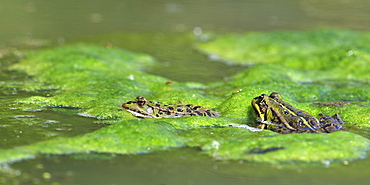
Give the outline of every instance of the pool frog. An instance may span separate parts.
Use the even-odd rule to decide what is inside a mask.
[[[258,127],[264,128],[280,133],[284,134],[293,133],[330,133],[342,129],[343,122],[338,113],[335,114],[331,117],[327,115],[321,114],[319,119],[306,112],[296,108],[284,101],[282,99],[281,95],[275,92],[274,92],[269,95],[263,94],[257,97],[252,100],[252,106],[257,116],[257,122],[262,123]]]
[[[175,118],[193,116],[200,116],[217,117],[220,115],[216,112],[203,107],[194,105],[181,103],[179,104],[165,104],[158,102],[154,102],[146,100],[143,96],[139,96],[133,101],[128,101],[122,104],[123,108],[137,117],[144,118]]]

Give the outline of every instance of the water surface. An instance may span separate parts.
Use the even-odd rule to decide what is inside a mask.
[[[348,0],[336,1],[332,0],[318,1],[314,0],[300,1],[283,0],[279,1],[265,0],[190,0],[186,1],[172,0],[95,0],[91,1],[75,0],[47,1],[18,0],[0,2],[0,82],[9,82],[20,83],[28,77],[23,74],[7,71],[6,67],[18,61],[19,57],[6,57],[9,50],[13,51],[21,48],[36,49],[80,42],[102,45],[110,42],[115,47],[121,47],[137,52],[153,55],[161,65],[143,70],[178,81],[190,81],[206,83],[224,80],[242,70],[244,66],[231,66],[221,62],[215,62],[195,50],[192,45],[197,36],[215,32],[219,33],[308,29],[332,27],[367,31],[370,27],[369,1],[361,0]],[[216,161],[202,154],[199,149],[182,148],[155,154],[128,156],[112,156],[108,154],[79,155],[71,156],[40,156],[35,159],[11,164],[9,172],[0,174],[0,183],[9,184],[187,184],[341,184],[361,184],[370,181],[369,172],[370,159],[334,165],[326,163],[318,167],[285,169],[263,165],[250,164],[246,161]],[[13,109],[11,105],[16,99],[35,95],[4,87],[0,91],[0,149],[10,148],[59,137],[70,137],[90,132],[104,126],[91,119],[76,116],[73,110],[58,111],[51,109],[39,112],[26,112]],[[36,92],[37,95],[45,95],[46,92]]]

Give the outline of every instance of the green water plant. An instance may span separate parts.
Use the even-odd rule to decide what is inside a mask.
[[[65,46],[31,53],[19,63],[11,67],[15,70],[23,71],[32,78],[20,87],[24,91],[44,91],[45,96],[33,96],[15,101],[14,107],[29,111],[46,109],[46,107],[79,109],[79,115],[102,120],[110,120],[106,127],[79,136],[58,138],[11,149],[3,149],[0,153],[0,163],[7,163],[31,158],[41,154],[71,154],[94,153],[140,154],[165,150],[175,147],[199,147],[206,154],[217,159],[228,160],[244,160],[255,162],[279,164],[284,163],[320,163],[327,161],[346,161],[366,158],[366,151],[370,150],[369,129],[370,118],[369,111],[370,88],[367,84],[370,79],[368,73],[370,66],[367,61],[370,51],[366,45],[370,39],[368,33],[333,30],[313,30],[315,31],[296,32],[252,33],[244,35],[221,35],[208,42],[198,44],[198,49],[210,55],[217,55],[230,61],[246,63],[252,66],[228,80],[206,85],[188,82],[182,83],[174,81],[169,84],[170,79],[146,73],[141,70],[144,66],[159,65],[148,55],[134,53],[118,48],[109,48],[87,45]],[[251,107],[251,100],[263,93],[268,94],[272,92],[278,92],[283,95],[285,101],[316,116],[320,113],[331,115],[339,111],[349,131],[340,131],[329,134],[295,134],[281,135],[268,130],[258,131],[229,127],[237,125],[255,125],[255,117]],[[141,95],[150,100],[176,105],[179,101],[195,105],[199,105],[218,112],[221,117],[202,117],[196,116],[172,119],[140,119],[125,111],[121,111],[121,103],[132,100]],[[329,102],[345,102],[349,103],[335,106]],[[356,130],[361,130],[361,135],[356,134]],[[233,94],[238,88],[242,90]]]

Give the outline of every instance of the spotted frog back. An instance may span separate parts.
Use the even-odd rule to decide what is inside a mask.
[[[122,104],[123,108],[137,117],[146,118],[175,118],[193,116],[200,116],[217,117],[220,115],[216,112],[208,109],[207,108],[190,104],[182,104],[184,103],[176,104],[164,104],[159,102],[155,102],[146,100],[143,96],[139,96],[133,101],[128,101]]]

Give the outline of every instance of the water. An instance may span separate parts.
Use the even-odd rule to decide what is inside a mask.
[[[206,56],[193,50],[191,38],[187,35],[211,32],[234,32],[265,31],[291,29],[310,29],[322,27],[334,27],[359,30],[370,30],[369,1],[359,0],[292,1],[288,0],[275,1],[269,0],[190,0],[186,1],[144,0],[96,0],[92,1],[72,0],[53,1],[41,0],[36,1],[19,0],[0,2],[0,58],[6,59],[0,62],[0,82],[7,81],[18,83],[27,77],[23,74],[6,71],[5,67],[17,61],[17,57],[5,57],[9,50],[13,51],[17,48],[37,49],[79,42],[98,44],[112,43],[116,47],[122,47],[137,52],[147,53],[155,57],[162,65],[144,70],[178,81],[190,81],[206,83],[222,80],[242,70],[244,66],[230,66],[223,63],[210,61]],[[112,156],[99,154],[64,156],[40,156],[35,159],[11,164],[8,172],[0,175],[0,183],[7,184],[160,184],[312,184],[363,184],[370,180],[368,173],[370,163],[369,159],[341,164],[308,168],[283,169],[266,165],[257,165],[241,161],[216,161],[203,154],[196,148],[180,148],[164,152],[145,155]],[[95,122],[96,120],[75,116],[75,110],[52,109],[39,112],[26,112],[13,109],[10,104],[17,99],[35,95],[43,95],[44,91],[33,94],[20,92],[15,89],[2,88],[0,92],[0,149],[10,148],[51,139],[55,137],[70,137],[91,132],[104,126]]]
[[[299,0],[295,1],[285,0],[276,1],[268,0],[191,0],[184,1],[178,0],[150,0],[104,0],[82,1],[65,0],[54,2],[43,0],[34,1],[30,0],[19,0],[17,1],[8,1],[0,3],[0,15],[1,29],[0,40],[7,40],[18,39],[22,37],[45,38],[62,41],[74,37],[79,37],[87,35],[98,35],[115,32],[154,32],[158,31],[167,32],[183,31],[192,32],[195,27],[199,27],[206,31],[225,31],[240,32],[261,30],[265,31],[287,29],[310,29],[318,27],[338,27],[350,29],[368,30],[370,26],[370,18],[368,13],[370,2],[365,0],[343,0],[339,1],[331,0],[318,1],[314,0]]]
[[[42,157],[15,164],[11,166],[16,170],[21,169],[21,175],[13,179],[14,183],[26,184],[30,182],[36,182],[39,184],[50,184],[58,182],[62,184],[78,184],[82,185],[87,184],[135,184],[144,185],[151,184],[155,185],[164,184],[170,184],[179,185],[186,184],[193,185],[216,184],[301,184],[320,184],[324,185],[339,184],[363,184],[369,180],[368,173],[368,168],[370,160],[352,162],[348,165],[339,165],[335,167],[325,168],[305,168],[285,169],[273,168],[267,165],[260,166],[240,161],[214,161],[207,156],[200,153],[198,149],[190,148],[184,148],[180,149],[173,149],[169,151],[144,155],[124,156],[113,156],[107,155],[105,159],[95,159],[92,155],[86,156],[82,155],[76,156],[54,156]]]
[[[63,110],[64,114],[50,110],[35,112],[27,112],[16,110],[12,110],[12,107],[7,107],[4,109],[0,108],[3,115],[0,116],[1,123],[0,124],[0,134],[1,149],[6,149],[31,144],[33,143],[52,139],[56,137],[71,137],[91,132],[104,126],[103,124],[94,124],[93,120],[75,116],[77,112],[72,110]],[[11,104],[12,102],[0,100],[1,105]],[[9,98],[5,99],[16,101],[15,99]],[[65,113],[73,113],[73,115],[68,115]]]

